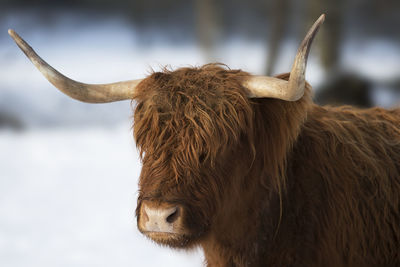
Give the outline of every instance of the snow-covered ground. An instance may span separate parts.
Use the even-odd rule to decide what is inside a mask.
[[[14,267],[77,266],[116,266],[202,266],[202,256],[200,252],[185,253],[166,248],[162,248],[141,236],[136,227],[134,212],[136,206],[137,188],[137,181],[140,170],[140,165],[130,130],[130,122],[126,121],[119,126],[106,128],[94,127],[83,129],[68,129],[58,128],[42,130],[38,129],[17,133],[5,131],[0,132],[0,266]]]

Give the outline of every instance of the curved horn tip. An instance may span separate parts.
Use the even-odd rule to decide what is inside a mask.
[[[8,33],[11,37],[17,44],[21,42],[20,41],[22,38],[12,29],[8,29]]]
[[[15,31],[12,29],[8,29],[8,33],[11,37],[15,36]]]
[[[325,18],[326,18],[326,14],[324,13],[322,13],[318,19],[319,22],[320,20],[320,23],[324,22]]]

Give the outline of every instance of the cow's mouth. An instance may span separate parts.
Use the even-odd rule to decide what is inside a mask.
[[[188,235],[184,234],[173,233],[167,232],[159,232],[153,231],[155,232],[148,231],[144,231],[146,232],[142,232],[143,234],[157,243],[174,247],[186,247],[190,241],[190,237]]]

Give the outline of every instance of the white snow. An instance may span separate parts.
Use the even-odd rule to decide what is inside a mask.
[[[31,266],[86,266],[202,266],[202,254],[198,251],[187,253],[159,246],[143,237],[136,228],[135,211],[137,192],[137,180],[141,168],[131,134],[129,121],[117,127],[107,128],[94,127],[83,129],[66,129],[60,128],[41,130],[31,130],[17,134],[0,130],[0,266],[20,267]]]

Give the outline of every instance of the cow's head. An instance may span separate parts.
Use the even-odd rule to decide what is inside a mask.
[[[141,155],[143,166],[139,183],[139,197],[136,211],[139,231],[159,243],[175,247],[184,247],[194,244],[206,235],[219,215],[229,212],[226,203],[243,186],[241,179],[249,171],[257,155],[255,141],[258,137],[255,128],[252,98],[273,98],[288,101],[297,101],[303,96],[305,85],[305,69],[311,42],[324,19],[323,14],[312,27],[299,48],[290,76],[288,80],[273,77],[255,76],[239,70],[231,70],[219,64],[209,64],[199,68],[184,68],[173,71],[166,70],[154,73],[144,79],[99,85],[85,84],[71,80],[58,72],[40,58],[24,40],[11,30],[9,32],[21,49],[52,84],[71,97],[88,103],[102,103],[128,99],[132,99],[137,103],[134,115],[134,136]]]

